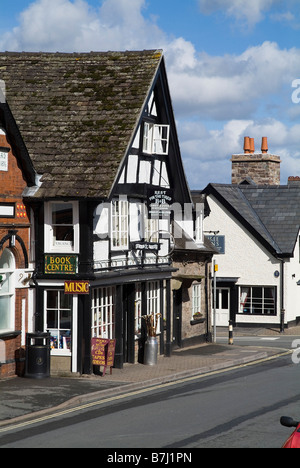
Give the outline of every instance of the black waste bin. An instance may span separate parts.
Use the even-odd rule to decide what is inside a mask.
[[[41,379],[50,377],[50,333],[35,332],[37,333],[26,333],[26,353],[25,374],[25,378]]]

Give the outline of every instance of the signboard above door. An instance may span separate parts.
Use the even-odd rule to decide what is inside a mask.
[[[44,266],[45,270],[45,274],[73,275],[75,275],[78,271],[78,255],[54,255],[46,254],[45,257],[45,262]]]

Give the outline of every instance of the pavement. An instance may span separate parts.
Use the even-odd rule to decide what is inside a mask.
[[[129,392],[186,378],[248,364],[256,361],[275,358],[288,351],[279,348],[259,346],[243,346],[212,343],[174,350],[171,357],[159,356],[158,363],[154,366],[139,364],[125,364],[123,369],[112,369],[112,375],[108,370],[104,376],[95,375],[87,376],[55,376],[45,379],[32,379],[16,377],[9,379],[0,379],[0,427],[23,421],[29,418],[41,417],[54,411],[58,411]],[[234,332],[234,336],[278,336],[278,330],[256,329],[242,329]],[[300,327],[294,327],[286,330],[285,334],[300,337]],[[217,336],[227,336],[229,332],[225,329],[218,329]]]

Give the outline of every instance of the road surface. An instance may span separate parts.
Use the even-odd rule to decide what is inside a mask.
[[[288,415],[300,420],[300,365],[294,364],[289,355],[278,359],[254,365],[244,366],[233,371],[219,371],[207,376],[187,378],[179,382],[157,386],[141,393],[137,391],[126,397],[112,398],[109,402],[98,401],[92,406],[74,409],[69,413],[58,416],[54,415],[46,420],[36,421],[7,430],[0,429],[0,448],[105,448],[116,449],[112,453],[116,454],[118,449],[148,448],[155,451],[174,450],[179,449],[187,453],[192,449],[201,448],[279,448],[292,431],[281,426],[278,421],[282,415]]]

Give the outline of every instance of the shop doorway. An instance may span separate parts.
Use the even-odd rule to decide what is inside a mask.
[[[216,326],[224,327],[228,327],[229,322],[230,318],[230,288],[225,288],[217,287],[216,292]]]

